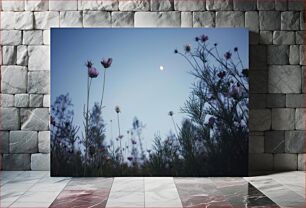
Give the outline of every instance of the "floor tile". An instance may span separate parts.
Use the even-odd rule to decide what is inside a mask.
[[[145,203],[144,198],[144,192],[111,192],[108,199],[106,206],[106,208],[143,208]]]
[[[111,188],[112,193],[113,192],[144,192],[144,179],[142,178],[115,178]]]

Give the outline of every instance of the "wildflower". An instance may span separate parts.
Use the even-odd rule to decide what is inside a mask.
[[[225,53],[224,56],[226,60],[230,59],[232,55],[229,51]]]
[[[131,139],[132,144],[135,145],[138,143],[133,139]]]
[[[93,65],[94,64],[90,61],[87,61],[85,64],[85,65],[87,68],[91,68]]]
[[[216,43],[214,43],[215,48],[218,44]]]
[[[122,139],[124,136],[125,135],[119,135],[119,139]]]
[[[238,51],[238,47],[235,47],[234,50],[234,52],[237,52]]]
[[[177,48],[176,50],[175,48],[174,53],[177,54],[178,52]]]
[[[134,157],[130,156],[126,158],[130,161],[134,160],[133,159],[133,158]]]
[[[202,36],[201,34],[200,40],[201,38],[201,42],[203,42],[203,43],[207,41],[208,40],[208,36],[207,36],[203,34]]]
[[[96,68],[92,67],[90,68],[88,68],[88,76],[91,78],[96,78],[99,74],[99,73]]]
[[[186,53],[192,52],[191,51],[191,46],[192,45],[188,44],[184,46],[184,49]]]
[[[214,117],[210,117],[208,121],[208,124],[211,126],[213,126],[215,122],[215,118]]]
[[[243,76],[248,77],[248,69],[243,69],[242,72]]]
[[[221,79],[225,76],[226,72],[225,71],[221,71],[216,75]]]
[[[195,37],[195,41],[198,42],[199,41],[199,37]]]
[[[119,106],[116,106],[115,109],[116,113],[120,113],[121,111]]]
[[[169,111],[168,115],[171,116],[173,116],[174,112],[173,114],[173,111]]]
[[[102,64],[104,68],[109,68],[111,66],[112,62],[112,58],[104,59],[103,57],[103,61],[102,59],[101,64]]]

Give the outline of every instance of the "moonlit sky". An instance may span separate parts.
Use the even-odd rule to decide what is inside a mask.
[[[204,34],[209,36],[208,44],[218,43],[218,47],[221,54],[229,50],[233,51],[233,47],[238,47],[241,58],[245,66],[248,67],[248,31],[244,29],[208,29],[204,28],[188,29],[151,29],[97,28],[93,29],[71,28],[53,28],[51,32],[51,102],[53,103],[58,95],[69,93],[72,100],[75,117],[73,122],[80,127],[79,136],[83,130],[83,107],[86,101],[87,69],[84,64],[87,60],[91,60],[100,73],[98,77],[92,81],[90,100],[90,107],[96,102],[100,102],[103,80],[103,68],[100,63],[103,57],[113,57],[113,65],[107,69],[106,85],[103,105],[106,106],[103,110],[104,119],[106,123],[106,131],[107,141],[111,138],[110,127],[110,120],[113,120],[113,139],[118,135],[116,120],[115,106],[119,105],[122,111],[120,115],[121,130],[125,135],[127,130],[132,128],[132,121],[135,116],[146,125],[143,133],[144,141],[144,148],[151,148],[152,141],[156,132],[163,137],[168,135],[170,131],[174,132],[173,124],[168,114],[171,109],[174,113],[175,122],[180,125],[182,120],[186,115],[179,113],[191,91],[191,85],[194,79],[188,72],[192,67],[179,55],[173,53],[174,49],[183,50],[183,46],[187,44],[196,45],[194,37]],[[127,137],[124,137],[123,142],[127,141]],[[164,70],[159,70],[162,65]]]

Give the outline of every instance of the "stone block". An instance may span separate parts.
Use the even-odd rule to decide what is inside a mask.
[[[150,0],[119,0],[119,10],[122,11],[149,11],[150,7]]]
[[[43,107],[50,107],[50,95],[44,95],[43,100]]]
[[[193,27],[214,27],[215,25],[215,14],[214,12],[210,12],[206,11],[208,12],[193,12]]]
[[[23,45],[19,45],[18,47],[17,45],[17,65],[25,66],[28,65],[28,60],[29,56],[28,55],[28,51],[27,46]]]
[[[119,3],[118,0],[107,1],[101,0],[94,1],[82,0],[78,0],[78,9],[81,10],[86,10],[103,11],[117,11],[119,7]]]
[[[14,17],[15,13],[13,12],[6,12],[2,11],[0,15],[1,15],[1,20],[0,18],[1,25],[1,29],[11,30],[15,28],[15,21]]]
[[[36,108],[32,110],[29,109],[24,112],[23,113],[21,128],[22,130],[39,131],[44,131],[48,130],[49,124],[49,109],[47,108]]]
[[[305,130],[305,109],[303,108],[296,108],[295,117],[295,129],[298,130]]]
[[[295,113],[295,109],[287,108],[275,108],[273,109],[272,110],[272,129],[275,130],[292,130],[294,129]]]
[[[259,11],[259,18],[260,30],[265,30],[269,31],[280,30],[281,28],[281,16],[280,12],[276,11]]]
[[[293,108],[303,108],[304,106],[305,101],[304,94],[287,94],[286,97],[286,107]]]
[[[267,107],[270,108],[274,108],[285,107],[286,105],[286,95],[284,94],[268,94],[267,97]]]
[[[258,0],[257,1],[257,9],[260,10],[274,10],[275,6],[275,2],[271,0],[266,1]]]
[[[24,31],[23,34],[23,44],[28,45],[39,45],[43,44],[43,34],[41,30],[30,30],[28,31]]]
[[[275,154],[274,157],[274,168],[275,170],[284,171],[292,171],[297,170],[297,164],[298,166],[297,157],[299,155],[295,154]]]
[[[174,0],[163,0],[155,1],[157,0],[152,0],[150,1],[151,5],[151,11],[170,11],[174,9]]]
[[[174,11],[170,12],[137,12],[135,13],[134,22],[135,27],[180,27],[181,23],[180,21],[181,17],[180,16],[180,12],[177,12]]]
[[[34,17],[32,12],[15,12],[15,16],[14,14],[15,20],[15,29],[29,30],[33,29],[34,23]]]
[[[67,0],[62,1],[64,0],[58,1],[50,0],[49,3],[49,9],[50,11],[54,10],[57,11],[74,10],[78,10],[78,1],[76,0],[71,0],[67,1]]]
[[[14,105],[14,95],[10,94],[0,94],[0,106],[3,107],[13,107]]]
[[[267,93],[268,85],[268,73],[267,71],[263,71],[260,70],[256,71],[250,71],[249,74],[250,92],[251,93]]]
[[[269,69],[269,92],[272,93],[300,93],[301,91],[301,84],[302,76],[301,69],[299,66],[289,65],[278,66],[276,65],[272,65]]]
[[[29,56],[28,67],[29,71],[34,71],[38,70],[41,71],[46,70],[50,70],[50,47],[48,46],[28,46],[28,52]]]
[[[132,12],[113,12],[111,13],[112,27],[133,27],[134,25],[134,13]]]
[[[10,135],[9,131],[0,131],[0,153],[9,153],[9,133]]]
[[[266,96],[267,98],[266,94],[256,94],[252,93],[251,95],[250,93],[249,100],[249,108],[252,109],[262,109],[266,107]]]
[[[285,132],[283,131],[267,131],[266,133],[265,131],[264,148],[266,153],[284,153],[285,151]]]
[[[274,31],[273,36],[273,44],[282,45],[286,45],[295,44],[295,33],[291,31]]]
[[[285,152],[288,153],[304,153],[305,147],[305,143],[304,139],[305,133],[304,131],[286,131],[285,134]]]
[[[25,5],[25,9],[28,11],[44,11],[48,10],[49,6],[49,0],[30,0],[26,0]],[[51,1],[53,0],[50,0]]]
[[[12,94],[19,93],[24,93],[26,92],[27,84],[27,72],[26,67],[18,66],[2,66],[1,71],[1,81],[2,93]]]
[[[306,155],[306,154],[298,154],[298,170],[301,171],[305,171],[305,167],[306,167],[305,163],[306,159],[305,161]]]
[[[299,30],[300,26],[299,24],[300,22],[300,16],[299,12],[295,12],[287,11],[281,13],[281,30]]]
[[[264,151],[264,137],[262,136],[250,136],[249,139],[249,153],[263,153]]]
[[[31,158],[30,154],[4,154],[2,159],[3,161],[3,170],[18,171],[25,171],[30,170],[31,166]]]
[[[209,10],[217,11],[218,10],[224,11],[229,10],[233,10],[233,1],[231,0],[206,0],[206,9]]]
[[[259,19],[258,12],[254,11],[247,11],[249,12],[245,12],[245,27],[249,29],[250,31],[257,32],[259,31]]]
[[[297,31],[295,32],[296,36],[296,44],[304,44],[304,31]]]
[[[300,52],[299,45],[291,45],[289,49],[289,63],[293,65],[295,64],[299,64],[300,60]]]
[[[267,63],[267,46],[261,45],[250,45],[249,50],[250,66],[251,70],[253,68],[259,68],[266,67]]]
[[[43,105],[43,101],[44,95],[38,94],[30,94],[30,103],[29,107],[42,107]]]
[[[46,45],[50,45],[50,30],[43,30],[43,44]]]
[[[27,92],[29,93],[48,94],[49,94],[50,90],[50,76],[49,71],[33,71],[28,73],[28,81]]]
[[[269,109],[253,109],[255,110],[250,110],[249,117],[249,127],[251,131],[262,131],[269,130],[271,127],[271,110]]]
[[[286,11],[288,8],[288,4],[287,0],[275,0],[275,10],[280,11]]]
[[[268,170],[273,170],[273,155],[271,154],[264,154],[258,153],[260,154],[249,154],[249,170],[254,170],[258,171],[263,170],[267,171]]]
[[[45,12],[34,12],[34,17],[35,23],[34,25],[35,29],[49,29],[52,27],[59,27],[60,17],[60,16],[59,12],[53,11],[47,11]]]
[[[29,95],[27,94],[16,94],[15,97],[15,107],[28,107],[29,105]]]
[[[181,12],[181,27],[193,27],[193,12]]]
[[[304,7],[304,0],[299,0],[291,1],[293,0],[288,0],[288,10],[299,11],[303,11]]]
[[[40,131],[38,134],[38,148],[40,153],[49,153],[50,151],[50,132],[48,131]]]
[[[273,38],[272,32],[270,31],[260,31],[260,44],[272,44]]]
[[[60,27],[82,27],[83,25],[83,19],[82,12],[80,11],[62,11],[64,12],[60,12]],[[49,29],[48,27],[47,29]]]
[[[269,45],[267,48],[267,63],[271,65],[275,64],[280,65],[284,65],[289,63],[289,46],[285,45]]]
[[[11,131],[10,134],[10,153],[34,153],[38,152],[38,139],[37,132],[35,131],[22,131],[18,130],[20,131]]]
[[[4,1],[0,4],[2,4],[2,10],[5,11],[24,11],[25,9],[25,2],[22,0],[20,1]]]
[[[244,13],[240,11],[233,11],[235,12],[229,11],[219,11],[217,12],[216,13],[216,27],[244,27],[245,25],[245,20]]]
[[[112,23],[112,20],[110,12],[100,11],[84,11],[83,14],[83,19],[84,17],[83,23],[84,27],[110,27]]]
[[[242,0],[244,1],[238,0],[233,0],[234,10],[245,11],[247,11],[256,10],[257,4],[257,2],[253,0]]]
[[[304,57],[305,59],[305,55],[304,51],[305,53],[304,45],[300,45],[300,65],[306,65],[305,62]]]
[[[1,33],[1,41],[2,45],[20,45],[22,42],[22,38],[21,31],[17,30],[2,30]]]
[[[39,153],[37,154],[32,154],[31,157],[31,170],[40,171],[46,171],[50,170],[50,154],[45,154]]]
[[[300,30],[305,30],[305,12],[300,12]]]
[[[2,46],[2,61],[3,65],[15,65],[16,63],[17,57],[17,53],[16,46]]]
[[[180,0],[174,0],[174,9],[180,11],[204,11],[205,9],[205,1],[203,0],[184,1]]]

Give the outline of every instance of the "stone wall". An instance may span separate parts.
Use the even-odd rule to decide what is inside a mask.
[[[245,27],[250,29],[250,125],[251,133],[249,145],[250,170],[300,170],[304,169],[304,94],[304,7],[303,0],[180,0],[72,0],[2,0],[1,23],[1,47],[2,51],[1,70],[1,148],[0,148],[3,170],[49,170],[49,123],[50,91],[49,80],[50,74],[49,59],[50,27]]]

